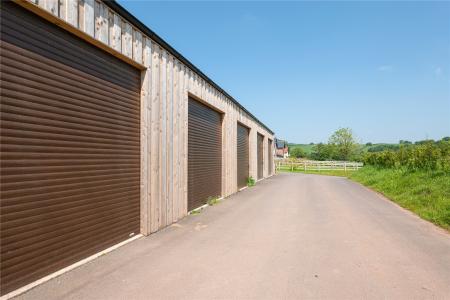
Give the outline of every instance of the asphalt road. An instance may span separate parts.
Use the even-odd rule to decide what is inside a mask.
[[[156,234],[135,241],[38,287],[19,297],[21,299],[313,299],[450,299],[450,235],[371,191],[344,178],[295,174],[279,174],[202,211],[200,215],[192,215]]]

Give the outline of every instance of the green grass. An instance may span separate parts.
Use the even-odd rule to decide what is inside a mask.
[[[450,174],[440,171],[412,171],[393,169],[382,169],[366,166],[360,170],[351,174],[349,178],[373,189],[383,194],[387,197],[401,206],[415,213],[425,219],[450,231]]]
[[[213,206],[219,203],[220,203],[220,201],[218,197],[209,197],[208,196],[207,203],[209,206]]]
[[[347,177],[385,195],[389,199],[403,207],[415,213],[422,218],[431,222],[447,230],[450,230],[450,173],[441,171],[409,171],[405,169],[381,169],[369,166],[366,166],[357,171],[324,171],[307,171],[306,173],[336,176],[342,176]],[[293,172],[305,173],[304,170],[295,170]],[[290,168],[280,171],[290,172]]]
[[[256,181],[255,180],[252,176],[251,176],[247,178],[247,185],[248,187],[252,187],[255,186]]]
[[[307,155],[311,154],[311,153],[313,149],[314,145],[306,144],[288,144],[290,150],[292,150],[294,148],[301,148]]]

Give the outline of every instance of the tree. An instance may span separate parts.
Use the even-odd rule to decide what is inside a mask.
[[[420,145],[432,143],[436,142],[432,139],[427,139],[425,140],[416,141],[415,143],[416,145]]]
[[[291,157],[300,158],[306,157],[306,154],[304,150],[300,147],[292,147],[290,151],[290,155]]]
[[[331,146],[329,145],[321,143],[314,145],[313,150],[311,154],[311,158],[315,160],[319,160],[323,161],[324,160],[328,160],[332,159],[333,155],[333,150]]]
[[[350,160],[355,153],[357,152],[358,148],[358,144],[357,144],[352,131],[350,128],[341,128],[336,131],[333,134],[329,139],[329,146],[334,150],[333,153],[334,158],[340,160]]]

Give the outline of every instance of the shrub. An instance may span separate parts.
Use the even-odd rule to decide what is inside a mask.
[[[398,151],[386,150],[379,152],[370,152],[366,153],[363,159],[365,164],[386,168],[406,168],[410,170],[439,170],[450,171],[450,142],[442,141],[436,143],[429,141],[425,143],[417,143],[414,145],[401,145]]]
[[[306,157],[306,153],[305,152],[302,148],[298,147],[292,147],[290,151],[290,156],[296,158],[302,158]]]

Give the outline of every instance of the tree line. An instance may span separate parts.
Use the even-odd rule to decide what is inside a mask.
[[[316,160],[337,160],[344,161],[357,160],[360,156],[360,147],[356,140],[352,131],[350,128],[340,128],[331,135],[327,143],[321,143],[313,145],[312,153],[308,154],[300,147],[295,147],[290,150],[290,155],[295,158],[306,158]]]
[[[430,170],[450,170],[450,136],[437,141],[431,140],[422,140],[414,143],[410,141],[401,140],[398,145],[389,144],[373,145],[370,143],[365,144],[366,150],[364,152],[364,145],[357,143],[351,128],[340,128],[331,135],[327,143],[314,144],[311,153],[307,153],[300,147],[291,148],[290,155],[295,158],[305,158],[315,160],[330,160],[353,161],[359,161],[369,165],[386,168],[407,168],[413,170],[419,169]]]

